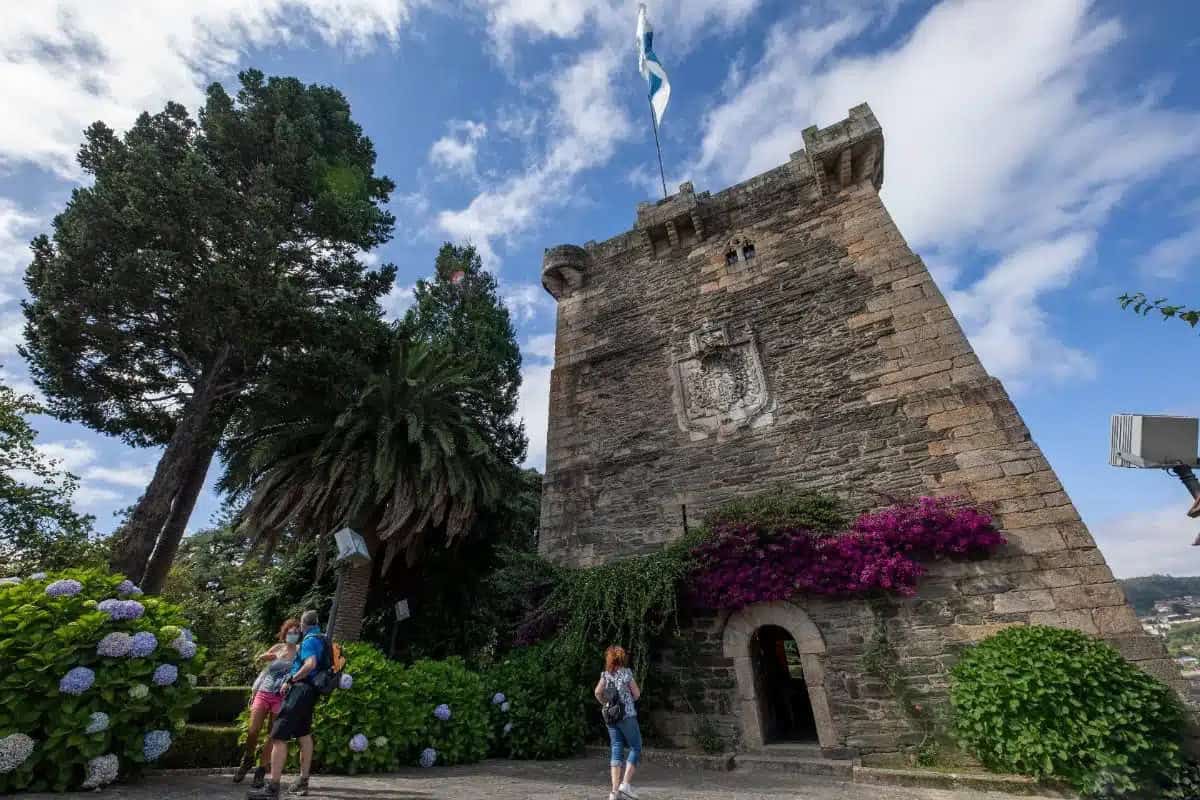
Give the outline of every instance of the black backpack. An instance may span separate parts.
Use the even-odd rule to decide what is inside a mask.
[[[320,695],[331,695],[340,686],[341,673],[346,663],[340,645],[336,644],[326,635],[318,635],[323,644],[321,655],[318,660],[317,666],[310,677],[309,682]]]
[[[624,705],[621,701],[619,692],[616,686],[605,677],[605,681],[606,685],[605,698],[601,711],[602,717],[606,725],[616,725],[624,719],[625,715]]]

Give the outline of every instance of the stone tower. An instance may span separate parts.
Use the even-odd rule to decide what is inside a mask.
[[[860,511],[887,504],[886,498],[953,493],[991,507],[1010,544],[988,561],[932,564],[914,599],[888,601],[884,620],[866,601],[807,598],[688,621],[710,709],[728,733],[750,748],[768,738],[769,706],[751,649],[764,625],[791,635],[821,748],[831,756],[886,754],[920,738],[883,682],[863,669],[863,647],[882,623],[917,693],[943,699],[955,648],[1015,623],[1066,626],[1104,637],[1146,671],[1178,687],[1181,677],[1159,642],[1145,634],[1087,529],[999,381],[987,374],[920,258],[911,251],[879,198],[884,162],[883,132],[868,106],[860,105],[832,127],[803,131],[803,148],[781,166],[711,196],[686,184],[664,201],[640,204],[633,229],[600,243],[555,246],[544,253],[543,284],[559,303],[540,538],[542,554],[562,564],[589,565],[657,549],[729,497],[783,483],[835,493]],[[687,744],[695,722],[682,712],[657,718],[666,737]]]

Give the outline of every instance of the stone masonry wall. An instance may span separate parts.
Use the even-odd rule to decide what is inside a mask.
[[[785,165],[712,196],[694,194],[686,184],[673,198],[641,208],[635,229],[600,244],[548,250],[544,282],[559,302],[540,546],[545,555],[564,564],[588,565],[652,550],[682,534],[685,515],[693,524],[721,501],[779,483],[836,493],[860,511],[886,505],[891,497],[954,494],[991,507],[1010,544],[987,562],[932,564],[914,599],[888,601],[885,626],[915,687],[939,701],[957,648],[1008,625],[1032,623],[1070,627],[1104,637],[1146,671],[1181,688],[1180,675],[1158,641],[1145,635],[1084,524],[999,381],[987,375],[920,258],[910,250],[877,194],[882,180],[883,135],[868,108],[860,105],[842,124],[805,132],[805,147]],[[805,599],[796,604],[819,628],[826,650],[819,658],[837,742],[865,753],[893,751],[912,740],[913,731],[882,684],[862,670],[861,655],[877,621],[865,602]],[[671,370],[683,362],[705,322],[729,327],[729,341],[747,331],[766,382],[765,397],[755,393],[753,369],[707,385],[715,399],[742,392],[746,418],[704,428],[682,410],[692,402]],[[697,620],[688,630],[704,653],[700,668],[711,680],[710,709],[730,732],[744,727],[736,696],[746,697],[720,644],[728,616]],[[667,715],[669,736],[687,744],[691,722]],[[730,259],[749,242],[753,258]]]

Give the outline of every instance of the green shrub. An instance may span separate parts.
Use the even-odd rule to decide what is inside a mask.
[[[199,686],[197,690],[199,699],[191,711],[189,718],[193,723],[231,725],[236,721],[241,713],[248,707],[251,693],[249,686],[234,686],[212,687]]]
[[[799,529],[830,533],[845,529],[851,521],[842,502],[834,497],[813,492],[799,490],[783,484],[750,496],[730,499],[704,518],[705,525],[713,529],[726,525],[745,525],[771,531],[781,528]]]
[[[519,759],[555,759],[577,754],[583,746],[586,730],[587,713],[595,704],[589,693],[591,687],[580,681],[578,673],[555,647],[543,645],[516,650],[484,673],[484,682],[489,702],[494,755]]]
[[[183,628],[188,624],[180,609],[159,599],[120,592],[124,578],[96,570],[78,570],[0,586],[0,750],[0,794],[24,789],[60,791],[81,786],[88,778],[90,761],[93,774],[105,773],[107,783],[115,766],[127,775],[161,756],[164,747],[182,730],[188,710],[198,697],[193,683],[203,657]],[[128,651],[132,634],[138,634],[139,655],[101,655]],[[150,635],[155,639],[152,653],[140,648],[148,645]]]
[[[1124,660],[1111,646],[1079,632],[1039,626],[1007,628],[968,651],[953,670],[951,695],[957,734],[965,747],[991,769],[1065,781],[1084,794],[1124,794],[1152,782],[1178,767],[1182,712],[1170,689]]]
[[[240,760],[241,750],[239,743],[240,728],[234,724],[217,725],[189,723],[176,740],[171,749],[155,766],[166,769],[209,768],[236,766]]]
[[[1161,796],[1162,800],[1200,800],[1200,763],[1190,760],[1180,766],[1177,771],[1165,778]]]
[[[469,670],[460,658],[451,658],[441,661],[421,660],[404,669],[400,687],[400,702],[390,713],[390,733],[404,746],[401,757],[405,764],[419,764],[422,752],[429,748],[436,750],[438,766],[477,762],[487,757],[489,749],[490,727],[487,690],[479,675]],[[449,706],[451,717],[446,722],[435,717],[435,709],[442,704]]]

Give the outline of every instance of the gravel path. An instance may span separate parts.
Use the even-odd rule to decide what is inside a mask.
[[[606,765],[591,758],[551,762],[494,761],[462,767],[410,770],[383,776],[313,776],[310,797],[332,800],[606,800]],[[857,785],[812,777],[741,769],[728,773],[676,768],[647,763],[634,781],[642,800],[1001,800],[1012,797],[1004,794]],[[101,793],[34,794],[21,796],[25,800],[60,800],[65,797],[107,798],[111,800],[242,800],[249,784],[233,785],[228,775],[156,775],[136,784],[109,787]]]

